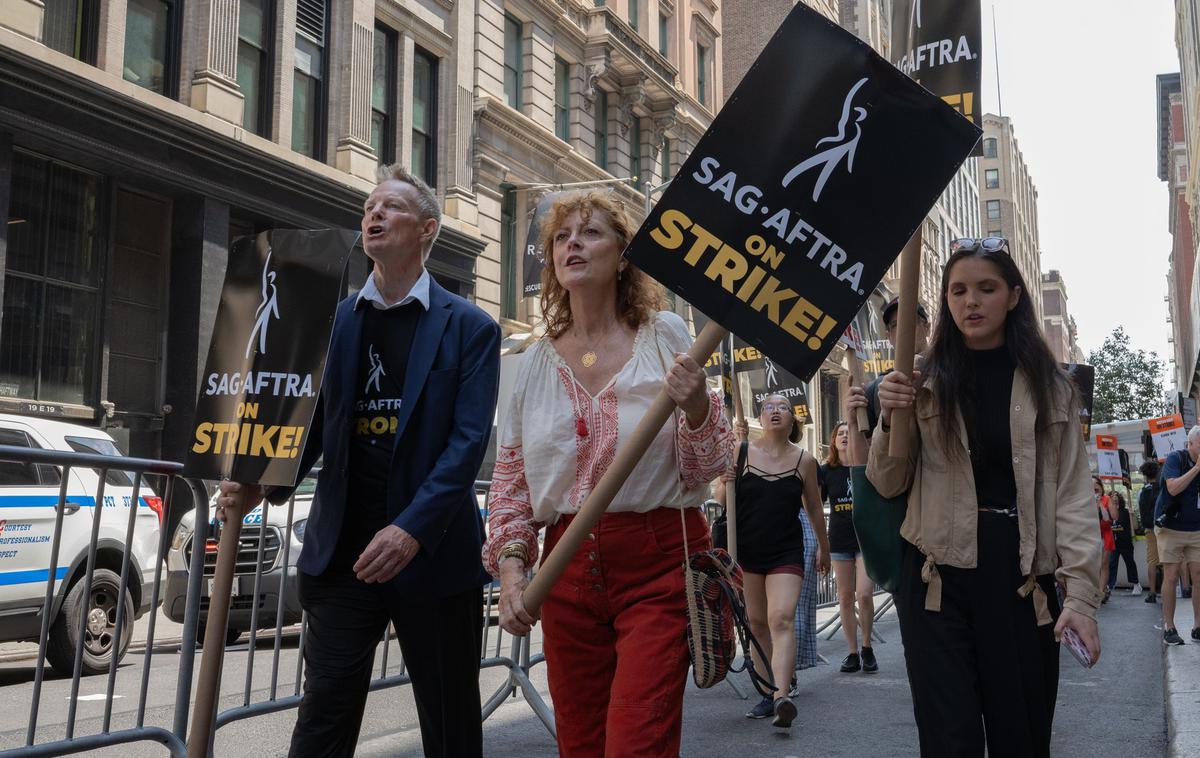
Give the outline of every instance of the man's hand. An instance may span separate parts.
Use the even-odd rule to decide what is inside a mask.
[[[353,569],[358,579],[367,583],[381,583],[389,581],[405,568],[420,549],[418,541],[402,528],[390,524],[378,532],[354,564]]]
[[[1054,630],[1055,641],[1061,642],[1062,634],[1067,627],[1073,629],[1087,648],[1093,666],[1099,661],[1101,650],[1100,639],[1096,620],[1083,614],[1070,609],[1064,608],[1061,612]]]
[[[216,507],[214,516],[219,522],[224,523],[226,519],[225,509],[229,508],[234,510],[241,516],[261,503],[264,497],[264,489],[260,484],[242,483],[226,480],[219,482],[219,494],[216,500]]]

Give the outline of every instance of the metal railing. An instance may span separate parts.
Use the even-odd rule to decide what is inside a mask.
[[[187,755],[183,736],[186,732],[192,674],[192,651],[197,621],[198,594],[188,606],[172,727],[148,726],[145,722],[149,678],[154,650],[155,610],[159,604],[163,554],[166,543],[166,523],[178,503],[182,464],[153,460],[44,450],[0,445],[0,460],[33,466],[43,465],[59,468],[60,476],[44,598],[40,611],[40,631],[25,746],[1,754],[28,756],[57,756],[139,741],[153,741],[164,745],[174,757]],[[89,608],[98,565],[101,527],[107,508],[105,493],[109,471],[132,472],[132,495],[119,555],[119,581],[109,651],[102,727],[98,734],[76,736],[80,685],[90,622],[105,623]],[[148,639],[143,658],[135,726],[114,730],[112,723],[117,667],[123,653],[127,627],[135,621],[127,617],[125,599],[131,588],[130,569],[136,565],[132,551],[144,480],[148,476],[162,477],[162,508],[149,606]],[[52,625],[68,594],[78,581],[84,583],[81,596],[85,611],[80,613],[75,632],[74,656],[64,737],[37,744],[48,643]],[[69,492],[75,468],[96,471],[97,484],[91,507],[92,520],[86,556],[76,567],[59,567],[65,516],[79,510],[79,495]],[[182,479],[183,486],[197,503],[205,502],[203,488],[195,481]],[[79,556],[66,556],[67,561],[76,562]]]
[[[0,751],[0,756],[60,756],[142,741],[160,743],[176,758],[186,757],[192,686],[196,667],[197,631],[206,619],[204,583],[210,581],[209,500],[202,482],[181,477],[181,464],[162,461],[0,446],[0,461],[59,467],[61,474],[44,599],[40,611],[41,624],[25,745]],[[105,703],[99,731],[79,735],[79,693],[84,672],[82,664],[88,612],[80,616],[64,733],[39,743],[39,723],[47,661],[47,646],[53,619],[68,589],[83,581],[83,596],[90,599],[105,509],[106,475],[112,470],[132,473],[132,498],[124,534],[118,597],[124,599],[131,588],[135,529],[146,476],[161,476],[164,506],[157,539],[141,670],[136,677],[136,718],[132,727],[113,729],[113,704],[118,696],[116,672],[134,619],[127,618],[123,601],[116,604],[112,649],[103,696]],[[237,547],[247,580],[253,570],[252,598],[263,598],[264,571],[278,572],[278,590],[274,605],[273,638],[268,679],[255,690],[256,662],[262,615],[270,612],[262,601],[250,603],[249,638],[240,703],[215,714],[209,739],[222,727],[240,720],[299,707],[304,657],[297,653],[293,680],[281,683],[281,653],[285,627],[297,631],[302,651],[308,622],[302,613],[299,624],[287,623],[286,601],[295,594],[297,552],[292,546],[298,499],[294,494],[287,502],[285,523],[269,524],[273,506],[264,500],[255,533]],[[154,634],[162,593],[164,561],[169,560],[167,524],[178,521],[170,516],[189,505],[195,506],[193,534],[179,550],[187,568],[186,596],[171,725],[145,723],[152,664],[160,643]],[[509,697],[521,694],[551,734],[555,734],[553,713],[530,680],[531,669],[545,660],[541,654],[532,654],[529,636],[515,637],[492,625],[491,612],[497,592],[495,585],[487,587],[480,669],[505,668],[509,676],[483,704],[481,717],[485,720]],[[73,469],[95,470],[98,475],[86,557],[78,563],[84,574],[58,571],[65,515],[78,509],[78,490],[72,491]],[[370,681],[370,692],[401,686],[410,682],[402,657],[389,670],[390,626],[384,633],[379,675]],[[476,482],[477,495],[486,493],[491,482]],[[266,695],[255,701],[255,691]]]

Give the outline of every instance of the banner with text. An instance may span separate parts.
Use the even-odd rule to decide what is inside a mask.
[[[977,142],[981,131],[877,55],[868,45],[800,3],[794,7],[713,122],[628,247],[625,255],[635,264],[800,379],[811,377]]]
[[[533,213],[527,232],[523,256],[523,297],[539,297],[542,289],[541,277],[545,264],[546,251],[542,242],[542,223],[549,209],[560,193],[556,192],[548,192],[540,199]]]
[[[896,0],[893,4],[892,31],[892,56],[897,67],[960,112],[973,123],[981,126],[982,33],[980,3],[976,0]]]
[[[273,230],[235,240],[231,247],[222,292],[197,403],[193,438],[185,466],[186,475],[209,479],[229,478],[241,482],[293,486],[320,389],[345,264],[357,240],[357,231],[333,230]]]
[[[1173,451],[1186,449],[1187,443],[1187,432],[1184,426],[1183,417],[1179,414],[1173,414],[1168,416],[1149,419],[1147,423],[1153,444],[1156,457],[1162,462]]]
[[[1096,434],[1097,463],[1097,474],[1102,479],[1112,479],[1119,480],[1123,478],[1122,469],[1118,447],[1117,437],[1108,435]]]

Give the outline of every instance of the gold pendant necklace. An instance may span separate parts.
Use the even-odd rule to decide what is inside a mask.
[[[595,364],[597,360],[597,355],[595,351],[589,350],[583,354],[581,361],[584,366],[589,368]]]

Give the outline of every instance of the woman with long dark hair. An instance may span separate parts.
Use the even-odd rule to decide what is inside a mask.
[[[788,398],[773,393],[763,399],[759,417],[763,435],[748,444],[741,472],[735,472],[737,507],[738,558],[743,570],[746,607],[751,629],[762,648],[765,660],[760,660],[755,652],[755,665],[762,671],[771,669],[777,691],[766,696],[746,715],[751,718],[774,716],[773,726],[789,728],[798,712],[788,693],[795,666],[796,646],[794,619],[805,576],[804,531],[799,515],[806,508],[818,538],[816,565],[822,573],[829,569],[829,549],[817,478],[817,463],[811,454],[797,445],[802,427]],[[725,490],[720,487],[717,498],[724,506]],[[737,430],[744,437],[747,430],[744,426]]]
[[[881,419],[872,440],[866,475],[883,497],[907,494],[907,514],[901,529],[906,551],[895,595],[922,756],[983,756],[985,747],[992,756],[1048,756],[1058,680],[1058,639],[1067,632],[1079,636],[1094,663],[1101,653],[1097,626],[1099,549],[1086,453],[1077,420],[1078,399],[1071,380],[1060,371],[1042,336],[1026,285],[1002,238],[956,241],[942,275],[939,313],[923,372],[887,374],[880,387]],[[910,441],[908,455],[894,458],[888,454],[894,411],[908,408],[905,431]],[[1055,590],[1056,578],[1066,588],[1061,609]]]

